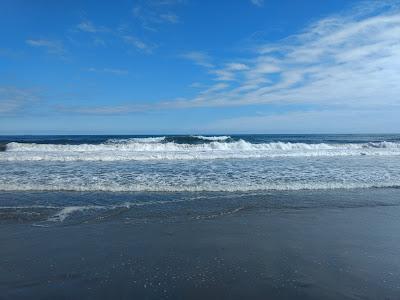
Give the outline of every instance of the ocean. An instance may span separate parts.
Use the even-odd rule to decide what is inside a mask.
[[[400,183],[400,135],[246,135],[234,136],[52,136],[0,137],[0,191],[63,191],[156,192],[183,192],[220,191],[229,192],[319,189],[397,187]]]
[[[245,298],[264,299],[400,299],[400,237],[397,232],[400,227],[400,135],[199,135],[131,136],[0,136],[0,299],[161,299],[241,299]]]
[[[1,136],[0,142],[0,191],[11,193],[25,192],[23,199],[0,201],[0,209],[45,209],[58,210],[62,220],[78,212],[112,209],[119,206],[137,205],[136,201],[119,203],[93,203],[44,200],[32,203],[29,193],[48,192],[65,192],[150,193],[164,197],[176,193],[185,199],[197,198],[202,193],[232,194],[249,193],[260,196],[272,191],[392,188],[400,187],[400,135],[252,135],[210,136],[188,135],[168,136]]]

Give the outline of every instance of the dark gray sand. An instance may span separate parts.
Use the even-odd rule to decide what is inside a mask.
[[[400,208],[396,190],[383,190],[362,190],[358,192],[337,192],[329,194],[329,204],[317,204],[328,192],[315,192],[307,197],[307,205],[299,203],[303,197],[288,193],[279,196],[292,205],[280,205],[273,201],[277,196],[271,195],[269,199],[254,202],[242,200],[231,207],[197,211],[193,202],[189,208],[184,206],[176,207],[178,217],[166,214],[158,207],[147,208],[146,214],[130,216],[127,211],[119,211],[87,219],[78,219],[74,222],[45,223],[16,220],[0,223],[0,299],[247,299],[400,299]],[[391,199],[377,202],[376,197]]]

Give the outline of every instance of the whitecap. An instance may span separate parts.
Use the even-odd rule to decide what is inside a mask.
[[[190,160],[262,158],[287,157],[318,157],[351,156],[400,156],[400,144],[391,142],[349,144],[331,144],[323,143],[313,144],[284,142],[258,143],[251,143],[241,139],[233,142],[212,141],[208,143],[198,144],[181,144],[173,142],[158,142],[154,140],[150,142],[139,142],[134,140],[122,143],[83,144],[75,145],[22,143],[11,142],[7,144],[6,152],[0,152],[0,161],[118,161],[141,160]]]
[[[202,140],[211,141],[225,141],[229,139],[231,139],[231,137],[229,136],[206,136],[196,135],[192,137],[194,137]]]

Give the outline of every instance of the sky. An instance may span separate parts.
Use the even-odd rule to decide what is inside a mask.
[[[90,1],[1,0],[0,6],[0,134],[91,134],[294,133],[400,133],[400,5],[399,1],[299,0],[148,0]]]

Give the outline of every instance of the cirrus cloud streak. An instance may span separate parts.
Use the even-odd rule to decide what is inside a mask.
[[[219,82],[213,86],[209,86],[192,98],[182,98],[163,101],[151,104],[126,104],[115,107],[69,108],[67,110],[82,113],[125,113],[149,110],[193,108],[200,107],[220,107],[271,104],[278,105],[298,104],[332,106],[346,109],[350,105],[354,109],[366,107],[370,108],[386,106],[397,106],[400,102],[400,23],[400,13],[397,5],[393,2],[389,5],[385,2],[373,2],[354,9],[349,13],[325,18],[313,23],[298,34],[272,44],[257,45],[253,50],[252,57],[239,57],[228,62],[224,62],[219,66],[211,62],[211,57],[203,52],[195,51],[186,53],[183,57],[205,67],[211,78]]]

